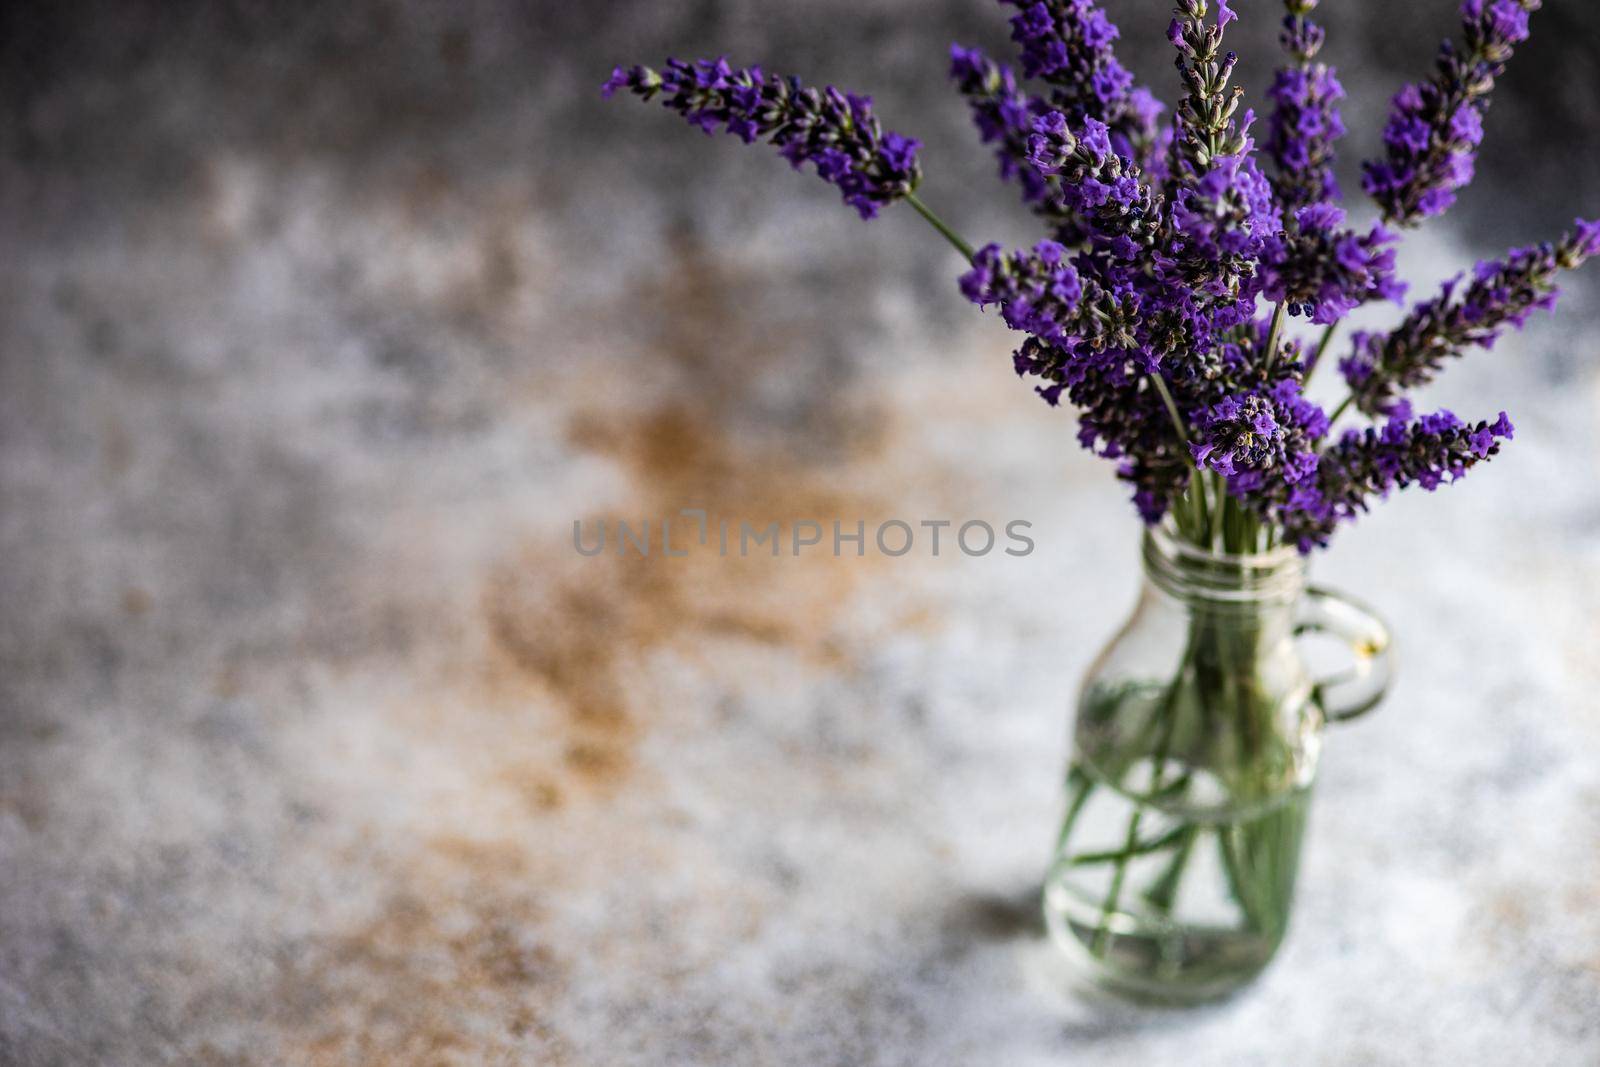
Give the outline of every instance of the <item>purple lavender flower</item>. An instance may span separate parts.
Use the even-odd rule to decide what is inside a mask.
[[[1076,235],[1069,211],[1064,206],[1055,182],[1036,168],[1029,159],[1029,142],[1036,119],[1052,110],[1046,102],[1019,89],[1013,71],[989,59],[978,50],[952,45],[950,75],[966,101],[984,144],[994,144],[1002,180],[1019,182],[1024,200],[1057,229],[1058,235],[1075,241]]]
[[[1554,280],[1561,269],[1575,269],[1600,251],[1600,223],[1578,219],[1573,230],[1556,242],[1512,251],[1504,260],[1479,262],[1467,287],[1457,295],[1463,278],[1447,281],[1436,298],[1417,305],[1397,329],[1387,334],[1357,333],[1353,339],[1354,351],[1339,364],[1358,409],[1376,416],[1392,411],[1401,392],[1427,383],[1441,370],[1446,360],[1459,357],[1471,346],[1491,348],[1508,328],[1521,328],[1535,310],[1552,310],[1560,294]]]
[[[1031,252],[1004,253],[998,244],[990,244],[977,252],[971,270],[962,276],[960,283],[963,294],[979,306],[998,305],[1008,326],[1052,342],[1063,343],[1078,324],[1078,302],[1083,290],[1077,272],[1067,260],[1065,248],[1056,241],[1041,241]]]
[[[662,95],[664,104],[709,134],[720,126],[748,143],[765,136],[796,169],[809,161],[820,177],[839,188],[843,197],[865,220],[913,191],[920,179],[916,140],[882,130],[867,97],[843,93],[830,86],[820,91],[803,86],[799,79],[764,74],[759,67],[735,69],[721,58],[690,63],[670,58],[662,72],[647,67],[617,68],[601,90],[607,98],[622,88],[646,100]]]
[[[1461,9],[1466,49],[1461,50],[1448,40],[1441,46],[1434,77],[1427,81],[1405,86],[1392,100],[1390,119],[1384,133],[1385,158],[1363,163],[1363,187],[1383,209],[1385,220],[1407,227],[1445,211],[1454,203],[1457,191],[1472,180],[1489,94],[1517,44],[1528,37],[1528,15],[1541,6],[1542,0],[1464,0]]]
[[[1165,357],[1180,357],[1171,370],[1182,378],[1211,373],[1220,334],[1249,320],[1255,295],[1254,262],[1280,225],[1268,184],[1245,155],[1212,159],[1200,181],[1180,187],[1172,208],[1143,180],[1137,164],[1115,153],[1107,126],[1089,117],[1073,131],[1064,112],[1052,112],[1037,119],[1029,151],[1030,162],[1039,172],[1058,180],[1062,201],[1079,215],[1086,252],[1075,261],[1086,290],[1105,310],[1101,313],[1079,311],[1070,329],[1042,336],[1072,351],[1072,342],[1117,343],[1146,373],[1157,373]]]
[[[1306,314],[1317,325],[1332,325],[1360,305],[1375,300],[1402,300],[1407,287],[1395,277],[1397,234],[1378,223],[1365,236],[1343,228],[1344,210],[1325,203],[1314,203],[1295,211],[1291,228],[1268,244],[1261,261],[1265,280],[1264,293],[1271,301],[1284,303],[1290,315]]]
[[[1267,240],[1281,228],[1281,219],[1268,182],[1248,154],[1216,156],[1192,184],[1179,190],[1172,209],[1173,225],[1185,254],[1213,264],[1232,263],[1236,274],[1247,274],[1249,263],[1261,255]]]
[[[1175,166],[1168,179],[1171,237],[1158,262],[1159,295],[1147,318],[1158,325],[1151,331],[1163,353],[1190,352],[1186,373],[1215,374],[1214,361],[1221,336],[1249,321],[1262,281],[1256,264],[1283,223],[1270,186],[1251,157],[1254,146],[1248,132],[1254,116],[1248,111],[1236,118],[1241,89],[1228,87],[1237,56],[1221,51],[1225,28],[1236,16],[1224,2],[1218,4],[1214,23],[1207,25],[1208,0],[1181,0],[1167,35],[1178,51],[1177,66],[1187,91],[1178,111],[1179,139],[1174,143]]]
[[[1196,438],[1189,446],[1196,462],[1229,478],[1234,494],[1247,499],[1268,488],[1267,474],[1276,474],[1283,484],[1291,487],[1317,470],[1316,441],[1327,432],[1328,418],[1319,406],[1303,397],[1298,372],[1257,391],[1230,394],[1200,413],[1195,424]]]
[[[1186,350],[1205,374],[1221,336],[1248,321],[1265,280],[1257,267],[1283,226],[1269,183],[1249,155],[1250,140],[1242,132],[1243,148],[1239,153],[1209,158],[1196,177],[1178,184],[1170,210],[1170,236],[1156,266],[1161,287],[1155,298],[1162,311],[1148,316],[1152,321],[1167,320],[1158,345],[1167,354]]]
[[[1333,171],[1334,154],[1333,143],[1346,132],[1337,103],[1346,95],[1332,68],[1315,60],[1324,40],[1323,30],[1308,18],[1318,0],[1284,0],[1288,11],[1279,40],[1294,62],[1279,69],[1268,94],[1274,102],[1265,146],[1275,162],[1274,187],[1285,213],[1312,203],[1340,200],[1340,190]]]
[[[1017,374],[1035,376],[1049,383],[1036,390],[1052,407],[1058,404],[1063,393],[1080,411],[1079,444],[1098,455],[1119,461],[1117,476],[1134,487],[1133,501],[1147,524],[1159,521],[1189,480],[1191,468],[1161,400],[1152,387],[1148,369],[1118,349],[1083,350],[1072,352],[1030,336],[1013,356]]]
[[[1030,163],[1041,173],[1057,178],[1063,201],[1079,214],[1083,239],[1093,256],[1083,257],[1080,266],[1121,308],[1133,307],[1137,317],[1122,319],[1138,342],[1138,364],[1153,372],[1166,356],[1181,354],[1187,365],[1173,369],[1183,374],[1206,373],[1217,346],[1218,335],[1248,320],[1256,292],[1255,263],[1281,225],[1268,184],[1246,154],[1212,159],[1198,180],[1178,186],[1171,209],[1145,180],[1134,162],[1116,154],[1107,126],[1089,117],[1072,129],[1064,112],[1053,112],[1037,119],[1029,148]]]
[[[704,130],[766,139],[797,167],[809,163],[866,217],[904,198],[971,261],[961,291],[980,306],[996,305],[1008,326],[1026,334],[1013,365],[1051,406],[1066,400],[1080,410],[1079,443],[1112,460],[1147,523],[1171,517],[1184,537],[1247,552],[1282,535],[1310,549],[1393,488],[1417,484],[1431,489],[1494,455],[1513,430],[1505,417],[1468,426],[1447,411],[1413,419],[1401,392],[1426,382],[1469,345],[1486,346],[1556,300],[1556,274],[1600,253],[1600,222],[1579,221],[1559,242],[1514,252],[1446,285],[1388,334],[1358,334],[1341,366],[1359,410],[1389,421],[1325,446],[1331,417],[1304,394],[1308,351],[1283,329],[1285,312],[1330,327],[1364,303],[1404,296],[1395,274],[1395,230],[1443,210],[1471,175],[1488,95],[1540,0],[1464,0],[1464,44],[1445,44],[1434,77],[1400,90],[1385,135],[1386,156],[1365,166],[1363,184],[1383,208],[1384,222],[1361,232],[1348,226],[1332,171],[1344,91],[1331,68],[1316,61],[1325,35],[1310,19],[1318,0],[1287,0],[1281,40],[1289,58],[1270,89],[1274,105],[1266,138],[1272,176],[1260,170],[1223,35],[1236,16],[1226,0],[1180,0],[1169,30],[1185,92],[1170,126],[1160,126],[1160,107],[1114,57],[1117,30],[1094,0],[1000,0],[1017,10],[1012,23],[1024,73],[1047,86],[1034,96],[1009,69],[968,48],[951,49],[951,72],[1006,180],[1015,180],[1053,238],[1014,252],[991,243],[977,252],[915,197],[917,142],[880,129],[865,99],[707,60],[616,72],[605,88],[656,98]]]
[[[1072,132],[1064,112],[1050,111],[1036,120],[1028,144],[1028,161],[1035,171],[1058,181],[1058,193],[1063,203],[1076,213],[1084,240],[1116,261],[1134,261],[1147,253],[1161,226],[1162,206],[1159,198],[1143,179],[1136,163],[1115,153],[1107,125],[1092,118],[1083,119],[1077,133]]]
[[[1093,0],[1000,0],[1020,11],[1011,21],[1025,76],[1042,80],[1051,86],[1050,103],[1076,124],[1089,117],[1106,123],[1116,154],[1148,165],[1159,138],[1158,124],[1161,106],[1149,91],[1135,86],[1133,77],[1114,56],[1113,45],[1121,34]]]
[[[1371,500],[1414,484],[1431,491],[1445,482],[1458,480],[1468,469],[1497,455],[1502,441],[1512,439],[1514,428],[1503,411],[1495,421],[1467,425],[1447,410],[1413,419],[1409,404],[1401,403],[1384,426],[1347,431],[1340,441],[1321,455],[1314,477],[1296,488],[1278,514],[1287,539],[1297,542],[1303,551],[1326,544],[1339,523],[1352,520],[1367,510]]]
[[[1283,460],[1283,434],[1270,402],[1260,394],[1229,395],[1199,416],[1196,428],[1200,437],[1190,445],[1194,460],[1229,477],[1246,470],[1271,469]]]

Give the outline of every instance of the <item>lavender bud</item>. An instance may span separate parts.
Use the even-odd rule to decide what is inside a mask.
[[[1522,327],[1535,310],[1553,309],[1559,295],[1555,282],[1559,270],[1576,268],[1600,251],[1600,223],[1578,219],[1573,230],[1556,243],[1511,251],[1502,261],[1484,261],[1475,268],[1471,282],[1457,295],[1462,279],[1458,277],[1446,282],[1437,298],[1417,305],[1397,328],[1388,334],[1356,333],[1353,352],[1339,363],[1358,408],[1369,415],[1382,415],[1394,410],[1401,392],[1431,382],[1448,359],[1458,358],[1471,346],[1491,348],[1507,329]]]
[[[1392,100],[1390,119],[1384,131],[1385,157],[1363,163],[1363,187],[1382,208],[1386,222],[1413,227],[1425,218],[1444,213],[1454,202],[1457,191],[1471,181],[1482,133],[1482,118],[1491,89],[1512,54],[1513,46],[1528,38],[1528,15],[1541,6],[1541,0],[1465,0],[1460,9],[1467,48],[1461,53],[1447,40],[1441,47],[1433,79],[1404,87]]]
[[[1133,77],[1117,59],[1112,48],[1121,33],[1094,1],[1084,0],[1000,0],[1020,12],[1012,18],[1013,39],[1020,49],[1023,74],[1051,85],[1049,103],[1075,123],[1092,117],[1107,125],[1116,153],[1146,166],[1152,165],[1162,140],[1158,125],[1161,106],[1150,92],[1135,85]]]
[[[1501,441],[1511,439],[1515,430],[1503,411],[1493,423],[1465,424],[1448,410],[1412,419],[1409,404],[1400,404],[1385,426],[1351,431],[1321,455],[1314,477],[1294,489],[1278,514],[1288,540],[1297,541],[1303,551],[1326,544],[1339,523],[1352,520],[1367,510],[1371,500],[1415,484],[1430,492],[1446,482],[1458,480],[1468,469],[1498,454]]]
[[[642,66],[615,70],[601,90],[607,98],[622,88],[647,101],[661,94],[664,104],[709,134],[720,126],[748,143],[765,136],[796,169],[810,162],[820,177],[839,188],[843,198],[866,220],[912,191],[920,180],[919,141],[883,130],[872,113],[870,98],[844,93],[830,86],[822,90],[804,87],[798,79],[764,74],[759,67],[736,69],[721,58],[690,63],[671,58],[661,72]]]
[[[994,145],[1002,179],[1019,183],[1025,200],[1038,213],[1059,228],[1070,218],[1054,182],[1030,163],[1029,142],[1036,118],[1051,110],[1046,102],[1020,90],[1012,70],[990,60],[978,50],[952,45],[950,75],[968,104],[974,122],[984,143]]]
[[[1376,300],[1401,300],[1407,287],[1396,278],[1396,250],[1398,234],[1377,224],[1364,236],[1343,228],[1344,210],[1325,203],[1315,203],[1299,209],[1293,216],[1293,225],[1268,245],[1260,263],[1265,282],[1264,293],[1271,301],[1283,303],[1291,315],[1306,315],[1316,325],[1331,325],[1361,305]]]
[[[1042,241],[1029,252],[1003,253],[998,244],[987,245],[975,255],[972,269],[962,276],[959,284],[964,295],[979,306],[998,305],[1006,325],[1054,343],[1064,343],[1071,334],[1081,331],[1078,301],[1083,292],[1077,272],[1066,259],[1066,249],[1055,241]]]
[[[1346,94],[1332,67],[1312,61],[1323,43],[1323,31],[1306,17],[1313,5],[1287,0],[1288,11],[1279,40],[1294,62],[1279,69],[1268,92],[1275,105],[1269,120],[1266,147],[1275,164],[1274,188],[1286,213],[1312,203],[1337,201],[1342,197],[1334,174],[1334,143],[1346,133],[1338,105]]]

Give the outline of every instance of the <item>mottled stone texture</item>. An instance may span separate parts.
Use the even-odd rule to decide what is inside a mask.
[[[0,31],[0,703],[0,1062],[7,1064],[1250,1064],[1589,1063],[1600,1056],[1600,485],[1596,476],[1596,283],[1575,281],[1565,317],[1453,369],[1430,397],[1475,417],[1508,407],[1519,438],[1494,466],[1433,498],[1400,499],[1337,543],[1319,573],[1378,604],[1400,633],[1403,674],[1383,712],[1329,736],[1296,926],[1279,965],[1233,1004],[1169,1015],[1068,993],[1036,928],[1032,896],[1052,830],[1071,691],[1134,592],[1136,523],[1107,470],[1075,449],[1071,418],[1044,408],[1010,375],[1006,330],[962,305],[953,256],[906,211],[867,227],[783,164],[594,91],[613,62],[716,49],[873,91],[889,124],[928,139],[929,197],[976,239],[1027,234],[942,80],[945,41],[1003,42],[999,12],[982,3],[212,4],[105,3],[7,6]],[[1597,210],[1593,10],[1549,0],[1489,122],[1487,182],[1407,253],[1418,280]],[[733,520],[1031,519],[1039,548],[1031,557],[781,558],[583,559],[569,545],[572,519],[652,519],[696,504]],[[1328,5],[1332,58],[1353,69],[1355,148],[1375,144],[1378,105],[1453,19],[1440,3]],[[1142,77],[1170,89],[1161,3],[1118,4]],[[1273,36],[1265,2],[1246,10],[1241,39]]]

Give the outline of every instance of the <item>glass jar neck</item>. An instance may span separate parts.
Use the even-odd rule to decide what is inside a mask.
[[[1292,545],[1262,553],[1235,555],[1210,551],[1183,540],[1164,524],[1147,528],[1143,544],[1143,563],[1147,584],[1156,592],[1183,604],[1189,611],[1227,614],[1266,615],[1290,611],[1303,594],[1306,583],[1306,560]]]

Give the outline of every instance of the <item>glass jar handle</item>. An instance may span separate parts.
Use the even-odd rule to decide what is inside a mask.
[[[1327,719],[1332,722],[1349,720],[1368,712],[1384,698],[1392,676],[1392,642],[1388,628],[1371,610],[1343,595],[1321,587],[1309,587],[1302,599],[1295,629],[1296,636],[1307,633],[1326,633],[1346,643],[1355,657],[1348,668],[1314,680],[1314,694]]]

